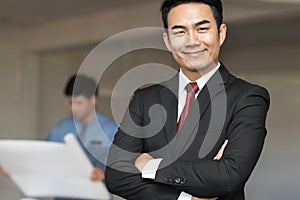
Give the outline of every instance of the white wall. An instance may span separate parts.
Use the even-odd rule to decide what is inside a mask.
[[[2,93],[0,101],[1,109],[0,121],[1,131],[0,138],[13,138],[36,137],[32,132],[35,132],[35,120],[36,110],[35,106],[37,94],[35,84],[38,76],[37,72],[36,57],[26,53],[24,37],[20,30],[6,27],[0,27],[0,69],[1,84],[0,89],[1,93]],[[27,120],[24,121],[24,116],[28,116]]]
[[[145,26],[160,26],[160,22],[159,15],[153,15],[153,13],[158,13],[159,4],[150,1],[141,6],[122,8],[99,13],[56,21],[35,27],[24,28],[0,27],[0,76],[1,78],[0,91],[4,91],[4,95],[0,99],[0,105],[4,105],[0,117],[1,133],[0,138],[40,138],[40,134],[37,133],[42,125],[38,124],[39,120],[40,114],[44,114],[40,107],[37,107],[42,98],[47,98],[40,93],[43,89],[41,85],[46,78],[51,79],[50,73],[56,73],[56,76],[61,76],[65,77],[68,72],[73,72],[81,63],[84,57],[80,56],[75,59],[69,57],[68,52],[64,54],[60,49],[69,48],[75,48],[92,43],[96,44],[101,41],[112,35],[131,28],[135,28]],[[42,56],[41,52],[54,52],[53,56],[56,51],[62,53],[51,60],[48,53],[48,58]],[[57,66],[50,66],[52,61],[54,65],[60,66],[61,70],[55,70]],[[64,83],[61,79],[57,84]],[[72,69],[69,71],[65,68],[70,68],[70,64]],[[46,62],[44,67],[42,62]],[[63,69],[62,65],[66,65]],[[57,101],[62,99],[59,97]]]
[[[0,139],[40,139],[44,138],[53,125],[60,119],[68,115],[67,109],[65,108],[62,90],[66,80],[70,74],[74,73],[81,63],[87,52],[78,50],[83,45],[96,44],[106,38],[114,34],[131,28],[135,28],[141,26],[160,26],[159,16],[152,13],[157,13],[157,5],[149,1],[141,7],[129,7],[125,9],[111,10],[96,14],[57,21],[35,27],[23,28],[17,28],[6,26],[0,27],[0,89],[1,93],[0,104],[1,111],[0,118]],[[0,175],[0,199],[14,200],[23,196],[16,186],[8,179]],[[64,51],[65,48],[70,49],[74,48],[73,52]]]

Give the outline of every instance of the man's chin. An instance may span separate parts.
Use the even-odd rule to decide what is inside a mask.
[[[73,115],[76,119],[81,120],[82,117],[74,114]]]
[[[196,72],[194,73],[198,72],[199,73],[207,71],[209,68],[209,66],[199,65],[196,66],[196,65],[192,66],[185,66],[184,68],[189,71],[192,72]]]

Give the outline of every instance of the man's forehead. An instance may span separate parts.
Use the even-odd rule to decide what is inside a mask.
[[[191,3],[186,3],[180,4],[175,6],[170,9],[168,14],[177,10],[179,10],[187,12],[192,9],[199,9],[203,10],[205,9],[209,10],[210,8],[211,7],[207,4],[205,4],[201,2],[189,2]]]
[[[172,8],[168,14],[167,20],[169,25],[173,25],[177,23],[184,23],[188,22],[191,23],[196,24],[203,20],[212,21],[213,17],[213,13],[211,9],[208,5],[201,3],[189,3],[187,4],[182,4]]]
[[[83,95],[71,95],[73,96],[68,96],[68,98],[71,102],[73,100],[74,101],[86,100],[90,99]]]

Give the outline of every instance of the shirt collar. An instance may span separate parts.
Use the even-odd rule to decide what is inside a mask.
[[[219,68],[220,67],[220,63],[218,62],[217,66],[215,67],[210,71],[195,81],[197,84],[199,88],[198,94],[200,92],[207,82]],[[179,86],[178,90],[179,94],[186,93],[185,88],[188,83],[193,82],[187,78],[180,68],[179,75]]]
[[[86,127],[91,125],[92,124],[98,123],[97,117],[98,118],[96,111],[95,114],[92,120],[88,121],[85,125]],[[78,118],[74,117],[74,120],[77,127],[78,128],[81,130],[82,128],[82,124],[80,120]]]

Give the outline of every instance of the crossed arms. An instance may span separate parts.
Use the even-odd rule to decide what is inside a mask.
[[[110,153],[106,175],[106,181],[108,188],[111,192],[119,195],[128,199],[141,199],[145,200],[156,199],[165,199],[176,200],[181,192],[183,191],[196,197],[207,198],[221,197],[222,196],[243,188],[250,175],[253,170],[261,152],[266,134],[265,123],[266,115],[269,105],[269,97],[267,91],[260,87],[255,86],[251,88],[244,94],[237,99],[228,99],[229,103],[233,102],[234,105],[227,110],[230,116],[225,125],[226,136],[229,141],[220,160],[215,160],[206,158],[193,160],[184,159],[180,159],[165,167],[158,170],[154,180],[143,179],[138,169],[135,165],[135,161],[142,153],[146,153],[143,138],[134,137],[127,134],[120,129],[115,137]],[[134,110],[132,117],[136,124],[140,124],[143,117],[143,98],[137,93],[128,108]],[[183,177],[187,180],[185,184],[179,184],[172,182],[166,182],[166,177]],[[164,159],[162,163],[167,162]],[[126,127],[126,124],[121,125]]]

